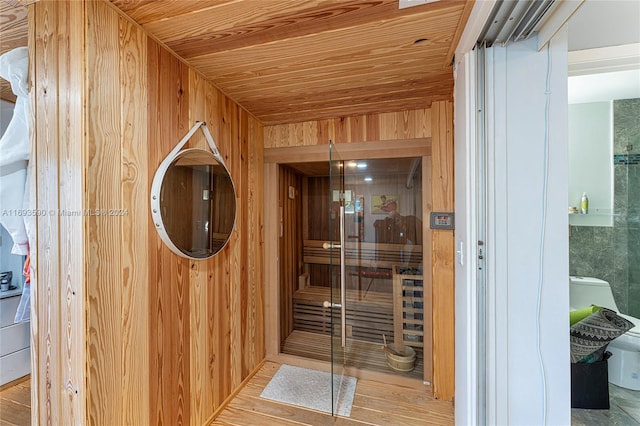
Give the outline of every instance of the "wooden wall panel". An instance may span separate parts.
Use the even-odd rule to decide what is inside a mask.
[[[122,425],[150,424],[149,404],[150,386],[146,371],[150,364],[149,347],[150,328],[145,326],[149,317],[149,302],[148,199],[143,196],[151,185],[146,171],[148,159],[147,126],[141,124],[147,122],[147,109],[139,107],[147,102],[147,73],[137,72],[147,64],[147,38],[143,31],[121,16],[119,20],[120,44],[120,68],[121,94],[121,209],[123,214],[120,218],[122,249],[121,253],[122,299],[122,345],[121,349],[122,365]]]
[[[187,308],[189,300],[188,287],[189,261],[174,255],[163,243],[155,230],[149,229],[150,275],[150,323],[151,337],[150,341],[151,361],[150,365],[151,413],[152,423],[175,424],[187,421],[189,414],[189,353],[188,336],[190,320]],[[153,179],[158,165],[189,129],[188,96],[188,68],[154,41],[148,38],[148,111],[149,117],[148,130],[149,160],[146,171],[150,183]],[[148,192],[144,195],[148,200]]]
[[[31,322],[32,342],[32,424],[81,424],[85,422],[87,396],[85,387],[86,333],[85,315],[86,279],[85,226],[81,214],[86,205],[84,194],[85,176],[82,166],[85,162],[83,102],[84,86],[76,83],[84,81],[84,64],[80,59],[84,51],[83,33],[85,14],[82,4],[43,2],[30,7],[29,27],[31,104],[33,113],[31,133],[34,153],[31,169],[35,175],[32,190],[35,194],[37,211],[42,213],[36,217],[36,247],[32,260],[34,267]]]
[[[121,386],[122,368],[121,358],[122,270],[119,252],[122,246],[120,221],[106,215],[87,215],[85,222],[88,232],[88,245],[85,250],[88,258],[88,325],[88,423],[99,425],[113,423],[122,423],[122,390]],[[87,208],[96,210],[121,208],[120,188],[121,166],[121,130],[119,48],[119,27],[118,16],[110,12],[104,3],[87,2],[87,55],[86,59],[87,79],[87,137],[88,154],[87,165]]]
[[[439,399],[452,400],[454,395],[454,323],[455,319],[454,290],[454,233],[450,230],[432,230],[432,239],[433,325],[433,375],[434,396]],[[454,182],[453,110],[452,102],[437,102],[432,105],[433,144],[431,181],[433,211],[454,212]]]
[[[302,272],[301,264],[302,238],[302,222],[300,193],[301,185],[301,178],[292,169],[281,167],[279,173],[279,185],[278,208],[280,213],[281,231],[279,242],[280,286],[280,334],[281,344],[293,330],[293,293],[298,289],[298,277]],[[289,199],[289,187],[293,187],[297,194],[294,199]]]
[[[265,126],[265,148],[291,147],[328,144],[331,139],[337,143],[364,142],[384,140],[391,140],[425,138],[431,136],[431,109],[426,109],[364,115],[277,125]]]
[[[38,277],[43,277],[34,300],[34,349],[38,354],[34,374],[34,424],[204,424],[264,359],[263,228],[263,129],[261,124],[148,36],[107,2],[98,1],[67,2],[41,1],[31,7],[32,75],[39,208],[100,211],[99,215],[81,214],[75,217],[43,216],[38,220]],[[227,247],[217,257],[204,261],[190,261],[175,255],[160,241],[149,213],[149,189],[157,167],[196,120],[206,120],[231,171],[237,190],[238,216],[235,230]],[[204,140],[199,134],[189,145],[204,147]]]

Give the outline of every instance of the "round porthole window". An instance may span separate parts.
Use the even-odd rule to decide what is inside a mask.
[[[234,229],[236,214],[236,195],[232,179],[204,123],[198,123],[160,165],[153,180],[151,194],[151,212],[155,227],[164,243],[176,254],[192,259],[206,259],[216,254],[225,247]],[[212,151],[193,149],[180,150],[186,142],[201,125]]]

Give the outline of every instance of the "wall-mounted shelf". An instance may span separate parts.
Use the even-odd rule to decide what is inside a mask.
[[[619,214],[603,211],[596,211],[598,210],[587,213],[589,214],[569,213],[569,224],[576,226],[613,226],[614,218],[620,215]]]

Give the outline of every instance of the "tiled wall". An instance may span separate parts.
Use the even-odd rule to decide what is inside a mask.
[[[616,215],[613,227],[570,226],[570,271],[571,275],[593,276],[606,280],[611,284],[616,302],[621,311],[640,318],[640,99],[614,100],[614,208]]]

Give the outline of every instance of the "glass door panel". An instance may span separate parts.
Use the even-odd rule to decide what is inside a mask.
[[[330,206],[330,232],[331,240],[324,246],[330,250],[330,301],[324,303],[331,308],[331,360],[332,382],[332,414],[336,416],[339,402],[340,387],[344,378],[345,342],[345,299],[346,295],[344,291],[344,214],[345,209],[344,202],[344,164],[333,142],[330,142],[329,148],[330,166],[330,175],[329,194],[331,201]]]
[[[430,305],[429,291],[424,288],[422,234],[423,230],[422,167],[421,158],[407,158],[364,160],[345,159],[334,144],[330,142],[329,210],[329,232],[323,246],[329,253],[330,293],[323,306],[330,312],[332,391],[332,414],[338,413],[341,402],[341,387],[351,379],[344,376],[350,368],[363,369],[401,375],[418,379],[423,378],[425,349],[430,353],[429,346],[425,347],[425,307]],[[388,349],[383,349],[383,343],[388,344]]]

